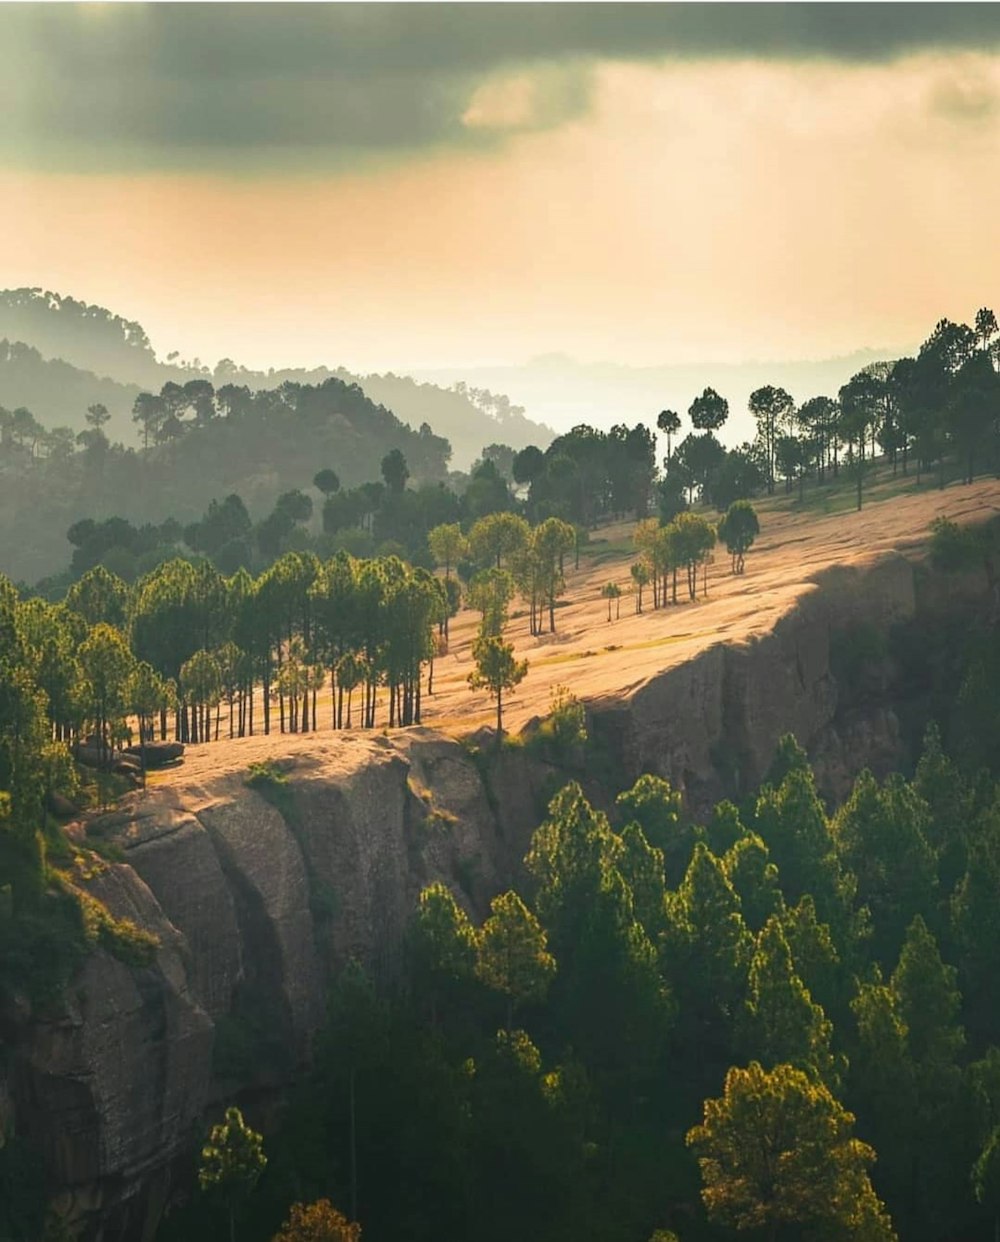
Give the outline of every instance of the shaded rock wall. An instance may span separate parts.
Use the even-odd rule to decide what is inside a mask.
[[[379,978],[398,969],[406,927],[421,886],[440,877],[456,887],[477,916],[515,871],[537,821],[537,804],[520,817],[521,833],[499,819],[478,768],[462,745],[426,730],[413,730],[393,741],[380,737],[324,738],[317,750],[282,757],[280,739],[275,739],[275,762],[286,778],[274,786],[249,787],[244,766],[199,783],[155,787],[90,825],[90,831],[114,837],[127,862],[101,868],[86,885],[115,914],[157,933],[161,945],[152,968],[134,969],[102,951],[91,955],[56,1012],[22,1016],[0,1085],[0,1106],[16,1118],[16,1129],[42,1154],[54,1185],[62,1188],[56,1203],[88,1240],[150,1238],[169,1186],[169,1168],[202,1138],[208,1113],[240,1091],[281,1087],[308,1059],[311,1042],[325,1012],[327,980],[353,955]],[[235,1038],[244,1062],[218,1055]],[[531,785],[506,773],[521,789]]]
[[[792,731],[816,761],[819,784],[831,797],[839,797],[870,752],[886,763],[900,759],[890,712],[868,713],[853,724],[849,713],[858,687],[838,683],[831,666],[831,636],[867,628],[885,636],[892,626],[915,615],[917,567],[900,555],[854,566],[832,569],[805,586],[795,605],[764,632],[742,641],[722,641],[640,686],[628,700],[601,700],[590,706],[590,728],[610,757],[611,766],[629,780],[646,771],[661,775],[683,789],[692,808],[703,811],[722,796],[742,796],[761,782],[781,735]]]

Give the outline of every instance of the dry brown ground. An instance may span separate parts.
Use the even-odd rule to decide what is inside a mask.
[[[651,677],[723,639],[739,640],[768,630],[805,590],[819,570],[897,551],[912,551],[927,543],[929,522],[941,514],[961,523],[982,520],[1000,511],[1000,481],[992,479],[896,495],[900,482],[887,479],[871,488],[864,508],[819,516],[814,508],[800,509],[787,496],[760,503],[761,534],[747,558],[745,575],[732,577],[725,548],[718,548],[707,575],[708,596],[691,601],[653,611],[649,591],[643,614],[635,616],[630,577],[632,523],[606,527],[595,533],[576,573],[570,568],[565,605],[556,610],[556,633],[531,637],[526,615],[514,616],[507,631],[519,657],[529,660],[528,674],[505,708],[504,727],[514,731],[532,717],[547,714],[553,688],[565,685],[582,700],[627,693]],[[464,609],[452,622],[449,652],[436,662],[433,696],[423,698],[424,724],[463,734],[495,721],[495,707],[485,692],[472,693],[467,683],[478,614]],[[320,733],[248,738],[226,745],[190,746],[183,768],[186,781],[269,757],[346,744],[354,748],[362,741],[330,733],[328,696],[320,695]],[[599,596],[603,584],[615,580],[623,590],[620,619],[607,623],[607,602]],[[843,492],[832,504],[849,505],[851,497]],[[379,707],[378,727],[386,722],[384,702]]]
[[[607,602],[599,596],[602,586],[611,580],[629,592],[631,554],[594,565],[602,545],[592,546],[578,573],[569,573],[568,606],[556,610],[556,634],[531,638],[526,617],[513,620],[508,630],[518,655],[529,660],[529,671],[505,712],[505,727],[513,730],[532,716],[546,714],[553,687],[565,684],[581,699],[625,692],[719,640],[739,639],[768,630],[822,568],[925,544],[930,520],[942,514],[963,523],[1000,511],[1000,481],[990,480],[870,504],[861,510],[820,517],[761,505],[761,535],[748,556],[744,575],[733,577],[725,548],[716,549],[715,562],[708,567],[708,595],[697,600],[653,611],[648,589],[642,615],[635,615],[631,593],[621,599],[621,619],[607,622]],[[484,693],[473,694],[466,685],[478,615],[464,610],[452,625],[450,653],[437,663],[434,697],[425,713],[425,721],[446,729],[468,729],[491,721],[491,702]],[[598,537],[620,543],[631,537],[632,524],[600,530]]]

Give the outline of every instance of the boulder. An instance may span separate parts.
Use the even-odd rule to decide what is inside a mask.
[[[161,768],[173,763],[182,758],[184,753],[185,747],[183,743],[174,741],[151,741],[146,743],[145,748],[138,745],[130,746],[124,749],[123,754],[137,758],[141,765],[143,749],[145,749],[145,763],[147,768]]]
[[[80,813],[80,808],[68,798],[56,791],[49,791],[46,796],[47,808],[50,813],[61,819],[77,817]]]

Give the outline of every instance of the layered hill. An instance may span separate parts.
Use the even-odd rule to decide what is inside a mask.
[[[332,378],[317,386],[289,385],[236,400],[222,411],[212,407],[211,418],[175,418],[172,435],[144,449],[125,449],[89,432],[85,449],[74,451],[73,442],[50,446],[44,456],[40,444],[8,436],[0,444],[0,573],[31,582],[64,568],[67,558],[66,530],[79,519],[119,516],[139,525],[172,518],[183,524],[200,518],[210,500],[237,492],[256,519],[262,518],[283,492],[311,487],[317,469],[333,468],[346,488],[379,478],[381,458],[393,448],[402,450],[414,483],[439,483],[447,477],[450,445],[425,425],[418,432],[369,399],[359,387]]]
[[[92,404],[103,404],[111,416],[105,430],[110,439],[128,444],[136,442],[137,433],[131,417],[132,405],[142,389],[139,385],[122,382],[73,365],[57,357],[45,357],[38,349],[19,340],[0,339],[0,405],[11,411],[21,407],[31,411],[42,425],[49,429],[66,426],[74,435],[85,429],[85,413]]]
[[[289,383],[317,386],[331,379],[361,387],[376,405],[384,405],[415,431],[425,423],[452,444],[452,467],[467,470],[485,446],[499,441],[519,450],[528,444],[547,445],[555,433],[526,417],[524,411],[490,392],[416,381],[393,373],[361,375],[340,367],[250,369],[224,358],[212,369],[198,362],[161,361],[141,324],[100,307],[52,292],[27,288],[0,291],[0,407],[27,407],[44,426],[67,425],[76,433],[84,428],[86,406],[100,401],[113,416],[108,428],[111,437],[131,446],[139,444],[139,432],[131,420],[132,403],[141,390],[157,392],[166,383],[208,378],[217,386],[236,383],[256,392]],[[399,445],[387,444],[383,452]]]

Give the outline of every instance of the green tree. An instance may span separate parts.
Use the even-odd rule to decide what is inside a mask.
[[[489,514],[475,522],[469,533],[469,547],[473,559],[485,568],[492,564],[498,570],[505,560],[509,562],[525,549],[531,538],[531,530],[526,520],[513,513],[498,512]]]
[[[41,830],[46,786],[44,754],[49,735],[45,713],[45,700],[32,679],[26,651],[16,623],[17,593],[7,579],[0,575],[0,876],[11,885],[14,913],[19,916],[37,907],[45,890],[45,846]]]
[[[705,1100],[703,1123],[688,1132],[687,1142],[697,1153],[703,1183],[702,1196],[711,1222],[738,1230],[762,1230],[773,1241],[782,1230],[827,1236],[889,1242],[895,1237],[890,1221],[871,1185],[867,1169],[875,1161],[875,1151],[851,1135],[855,1117],[844,1109],[824,1084],[786,1063],[767,1071],[754,1061],[745,1069],[731,1068],[726,1077],[723,1097]]]
[[[997,318],[992,309],[984,307],[978,310],[974,322],[974,329],[976,340],[984,352],[989,350],[991,338],[997,334],[998,328]]]
[[[132,418],[142,429],[144,452],[148,453],[150,439],[157,441],[163,424],[167,416],[167,408],[162,398],[158,395],[142,392],[134,400]]]
[[[155,737],[155,718],[170,706],[171,696],[167,686],[152,667],[144,661],[138,661],[133,667],[127,689],[127,708],[136,715],[139,727],[143,784],[146,776],[146,744]]]
[[[678,515],[666,529],[669,542],[669,560],[675,572],[674,583],[674,602],[676,602],[676,568],[682,566],[686,568],[690,600],[696,600],[699,568],[706,562],[716,542],[716,532],[710,523],[699,515],[686,512]]]
[[[498,743],[502,734],[503,708],[503,696],[511,694],[527,674],[528,664],[526,660],[516,661],[512,644],[505,642],[502,637],[494,634],[483,634],[474,642],[472,652],[476,667],[467,680],[473,690],[486,689],[497,702],[497,735]]]
[[[757,439],[762,449],[768,494],[773,494],[774,488],[777,439],[783,428],[790,423],[794,410],[794,402],[790,394],[782,388],[768,385],[751,392],[748,405],[757,425]]]
[[[653,943],[657,943],[666,927],[666,893],[663,852],[648,842],[640,825],[632,821],[621,830],[622,849],[618,861],[618,867],[631,892],[633,909],[636,917]]]
[[[863,1111],[865,1136],[880,1151],[879,1182],[891,1203],[904,1204],[909,1191],[915,1148],[911,1126],[917,1107],[915,1068],[909,1053],[907,1028],[896,991],[884,982],[876,966],[871,982],[860,983],[851,1004],[858,1035],[850,1050],[850,1097]]]
[[[545,455],[537,446],[529,445],[516,454],[512,466],[512,475],[515,482],[522,485],[532,483],[543,471],[545,467]]]
[[[742,915],[740,902],[720,860],[701,842],[697,843],[682,883],[668,899],[668,927],[664,940],[665,965],[679,1003],[681,1032],[700,1072],[709,1062],[723,1060],[731,1048],[734,1021],[744,1000],[752,940]]]
[[[682,799],[680,794],[667,780],[649,773],[643,773],[629,790],[623,791],[616,799],[616,805],[622,814],[640,825],[647,840],[652,846],[661,850],[668,861],[676,856],[681,840],[681,821]]]
[[[876,376],[865,370],[856,374],[840,389],[838,394],[840,407],[839,429],[848,443],[848,456],[850,471],[856,482],[856,506],[859,511],[862,506],[863,482],[867,467],[867,440],[874,435],[883,401],[882,385]]]
[[[412,935],[412,947],[417,980],[429,996],[432,1020],[436,1025],[441,1003],[460,994],[475,974],[478,945],[477,932],[447,886],[438,881],[422,889]]]
[[[85,420],[90,428],[97,432],[102,432],[103,428],[110,419],[110,414],[106,406],[99,403],[89,405],[85,416]]]
[[[531,534],[530,549],[537,568],[538,595],[541,603],[548,607],[550,632],[555,632],[555,602],[565,588],[565,580],[563,570],[564,557],[575,545],[575,532],[572,526],[558,518],[550,517],[539,524]]]
[[[92,725],[106,764],[110,762],[111,748],[117,738],[128,704],[128,688],[134,665],[134,658],[122,634],[112,626],[102,623],[94,627],[79,650],[79,659],[85,682],[84,691],[87,717]]]
[[[366,681],[366,671],[363,661],[351,652],[346,652],[336,663],[336,681],[338,692],[337,728],[345,727],[342,696],[346,691],[347,701],[346,728],[352,728],[352,706],[353,694],[357,687]]]
[[[667,437],[667,451],[665,460],[668,464],[672,456],[671,447],[672,438],[680,430],[681,424],[680,416],[674,411],[664,408],[657,417],[657,429]]]
[[[710,387],[706,387],[702,394],[693,401],[688,411],[693,427],[701,431],[715,431],[722,427],[728,417],[729,410],[728,402]]]
[[[928,807],[897,774],[880,786],[870,772],[865,771],[857,778],[851,795],[834,816],[832,830],[840,861],[857,879],[857,901],[869,909],[873,925],[872,947],[877,959],[886,964],[897,953],[908,925],[916,914],[927,913],[933,908],[937,882],[935,854],[926,837],[930,819]]]
[[[743,914],[749,929],[756,935],[772,915],[782,914],[784,906],[778,869],[770,859],[769,850],[760,836],[744,829],[741,836],[723,853],[722,860],[726,873],[739,897]],[[723,820],[714,816],[709,840],[718,839]]]
[[[400,449],[394,448],[381,459],[381,472],[387,489],[394,494],[401,494],[404,490],[410,473],[405,457]]]
[[[505,999],[506,1007],[506,1029],[511,1030],[516,1012],[522,1005],[543,999],[556,969],[555,959],[547,950],[547,936],[536,918],[515,892],[509,891],[491,900],[491,913],[479,933],[477,972],[482,982]]]
[[[962,1140],[965,1105],[961,1091],[962,1073],[958,1061],[966,1040],[959,1019],[961,1003],[954,968],[943,963],[935,939],[919,916],[909,925],[896,968],[889,982],[887,1000],[892,1006],[906,1041],[901,1055],[887,1041],[885,1049],[868,1050],[869,1063],[884,1065],[885,1051],[892,1050],[898,1061],[887,1081],[903,1079],[892,1098],[883,1101],[885,1112],[875,1120],[890,1135],[897,1149],[893,1154],[898,1169],[893,1198],[908,1237],[924,1239],[939,1238],[948,1227],[953,1208],[967,1190],[968,1157]],[[943,1150],[940,1139],[944,1133],[952,1137],[950,1148]],[[884,1023],[879,1036],[891,1036]]]
[[[536,832],[524,863],[537,884],[535,906],[559,965],[549,1006],[563,1039],[571,1042],[606,1089],[606,1106],[615,1110],[633,1106],[640,1083],[646,1080],[661,1045],[672,1008],[657,966],[655,949],[635,915],[633,896],[618,864],[624,850],[622,841],[612,832],[606,816],[594,810],[576,782],[570,782],[550,802],[548,816]]]
[[[694,502],[696,493],[700,493],[703,501],[708,502],[712,499],[714,482],[726,459],[726,450],[711,431],[707,431],[701,434],[691,433],[677,446],[665,479],[665,486],[670,490],[675,474],[687,490],[690,502]],[[661,493],[661,519],[667,519],[662,507],[665,496]]]
[[[852,1054],[853,1095],[864,1109],[866,1128],[886,1158],[881,1180],[907,1237],[929,1240],[944,1235],[954,1217],[955,1208],[967,1195],[970,1155],[966,1101],[958,1059],[964,1046],[964,1033],[958,1022],[961,1002],[953,968],[943,963],[934,937],[919,916],[909,925],[896,969],[886,986],[877,972],[873,983],[862,985],[852,1006],[858,1023],[858,1047]],[[949,1135],[949,1145],[942,1146],[941,1135]]]
[[[782,925],[797,972],[811,994],[828,1014],[837,1014],[846,1010],[845,982],[839,953],[829,925],[820,921],[811,894],[804,894],[796,905],[785,908],[782,914]]]
[[[965,482],[973,482],[977,454],[984,457],[988,434],[995,424],[1000,403],[1000,379],[989,355],[983,351],[971,355],[962,365],[952,379],[949,407],[949,430],[959,452],[965,459]]]
[[[444,567],[446,578],[450,578],[451,570],[468,552],[468,543],[458,523],[437,525],[428,534],[428,544],[431,554],[438,565]]]
[[[783,893],[787,901],[794,905],[808,893],[813,897],[820,918],[832,926],[840,942],[846,936],[850,919],[849,906],[852,886],[842,873],[834,834],[816,790],[814,778],[810,769],[796,761],[792,768],[782,756],[781,743],[770,775],[779,779],[779,785],[767,784],[762,789],[755,808],[755,827],[769,848],[771,858],[778,868]]]
[[[643,592],[645,587],[649,585],[651,578],[650,568],[646,560],[639,560],[630,565],[630,574],[634,583],[635,605],[636,614],[641,614],[643,610]]]
[[[746,1031],[750,1050],[768,1067],[783,1063],[790,1064],[825,1082],[832,1089],[837,1089],[841,1069],[831,1051],[832,1026],[796,972],[780,918],[772,916],[758,935],[749,973],[749,992],[746,1008]]]
[[[223,1200],[228,1216],[230,1242],[235,1242],[235,1224],[237,1213],[254,1188],[267,1164],[267,1158],[264,1154],[262,1136],[247,1126],[239,1109],[231,1106],[226,1110],[224,1122],[213,1127],[202,1151],[198,1174],[199,1184],[203,1191],[215,1193]]]
[[[326,497],[330,497],[339,491],[341,485],[339,477],[333,469],[329,468],[320,469],[314,476],[312,484]]]
[[[736,500],[730,506],[725,515],[718,524],[718,537],[725,545],[732,558],[732,574],[743,574],[745,567],[745,556],[759,533],[759,521],[755,510],[748,500]]]
[[[181,667],[179,684],[185,707],[190,713],[190,729],[192,742],[206,742],[211,740],[211,710],[218,707],[222,696],[222,673],[218,661],[211,651],[201,650],[194,653]]]
[[[793,482],[797,480],[799,485],[798,491],[800,503],[804,496],[804,484],[811,454],[811,447],[806,440],[791,434],[784,434],[777,437],[775,452],[775,463],[776,471],[786,482],[786,494],[791,492]]]
[[[124,625],[129,592],[124,581],[101,565],[97,565],[81,576],[67,591],[64,601],[66,607],[81,616],[92,626],[103,623],[120,628]]]
[[[950,922],[966,1003],[966,1020],[970,1030],[981,1040],[993,1038],[1000,999],[1000,802],[978,813],[968,808],[968,819],[963,827],[965,870],[954,887],[949,902]],[[962,814],[962,802],[956,802],[954,813]]]
[[[479,632],[480,636],[500,637],[508,619],[508,606],[514,595],[514,579],[508,570],[492,568],[477,573],[469,584],[466,596],[468,605],[482,614]]]

